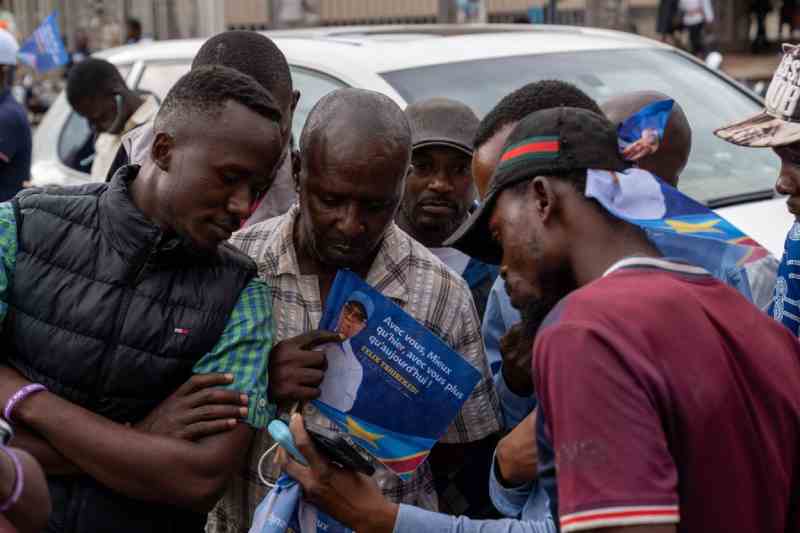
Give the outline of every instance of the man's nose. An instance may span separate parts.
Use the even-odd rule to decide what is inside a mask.
[[[441,193],[451,192],[453,189],[453,185],[446,171],[440,170],[433,174],[428,184],[428,188],[433,191]]]
[[[228,211],[237,216],[242,220],[246,219],[249,215],[251,206],[255,198],[251,191],[249,184],[245,180],[235,189],[228,202]]]
[[[364,233],[366,229],[365,225],[361,219],[360,211],[356,205],[351,205],[344,208],[340,218],[337,223],[337,229],[343,234],[348,237],[353,238],[357,237]]]
[[[778,193],[784,195],[797,195],[800,190],[798,183],[800,183],[800,171],[785,164],[783,164],[778,178],[775,185],[775,188]]]

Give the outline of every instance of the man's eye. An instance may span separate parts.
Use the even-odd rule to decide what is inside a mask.
[[[421,176],[429,175],[432,171],[432,165],[426,162],[417,162],[413,164],[414,172],[418,175],[423,175]]]
[[[335,206],[339,203],[336,197],[329,195],[323,195],[319,196],[319,198],[322,203],[328,206]]]
[[[233,185],[239,182],[241,178],[241,176],[237,174],[233,173],[223,173],[222,176],[222,181],[227,184],[229,185]]]
[[[465,164],[461,165],[459,165],[453,169],[453,174],[456,176],[462,176],[467,175],[470,173],[471,169],[469,165]]]
[[[386,202],[371,202],[366,205],[366,209],[371,212],[379,212],[387,208],[391,204]]]

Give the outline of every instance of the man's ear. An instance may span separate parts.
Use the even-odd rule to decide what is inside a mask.
[[[545,176],[537,176],[531,183],[528,190],[529,199],[537,215],[543,223],[547,223],[554,215],[557,208],[558,200],[553,179]]]
[[[151,149],[151,157],[161,171],[165,172],[169,172],[172,157],[175,143],[172,136],[164,132],[160,132],[156,136],[153,141]]]

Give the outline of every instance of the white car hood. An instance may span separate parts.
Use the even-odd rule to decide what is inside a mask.
[[[786,198],[779,197],[772,199],[747,203],[715,209],[715,212],[723,217],[758,242],[772,253],[776,258],[780,259],[783,253],[785,239],[788,232],[795,219],[793,215],[789,213],[785,204]]]

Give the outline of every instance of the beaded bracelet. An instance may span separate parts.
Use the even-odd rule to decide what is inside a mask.
[[[12,491],[8,498],[0,504],[0,513],[3,513],[15,505],[22,493],[24,485],[24,476],[21,463],[18,457],[14,451],[6,446],[0,445],[0,449],[11,459],[14,465],[15,473],[15,479]]]
[[[11,415],[16,404],[36,392],[47,390],[43,384],[33,383],[25,386],[18,390],[7,402],[3,411],[3,416],[7,421],[12,422]]]

